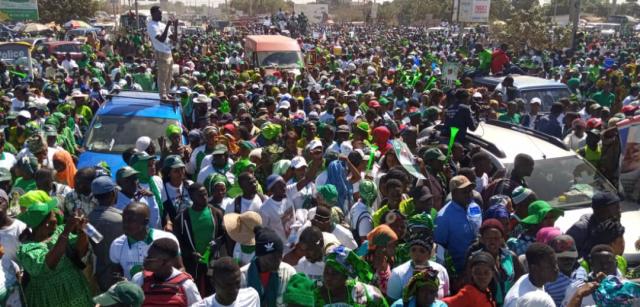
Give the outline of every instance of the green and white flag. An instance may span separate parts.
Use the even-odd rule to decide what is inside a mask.
[[[408,146],[404,142],[400,140],[395,139],[391,141],[394,150],[399,161],[403,168],[409,172],[413,176],[418,179],[427,179],[419,170],[413,155]]]

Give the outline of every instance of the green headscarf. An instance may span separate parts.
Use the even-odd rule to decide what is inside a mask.
[[[292,276],[291,276],[287,284],[283,297],[284,303],[289,304],[294,304],[300,306],[311,307],[315,307],[315,296],[316,282],[309,278],[303,273],[298,273]]]
[[[433,291],[438,291],[439,285],[438,272],[430,267],[425,268],[427,269],[417,272],[416,271],[409,281],[403,291],[403,302],[408,303],[415,294],[422,288],[426,286],[428,290],[429,289]]]
[[[225,175],[224,175],[217,173],[213,173],[211,174],[205,178],[204,183],[205,187],[206,187],[209,194],[210,195],[213,193],[215,185],[222,183],[227,187],[229,186],[229,183]]]
[[[276,174],[282,176],[286,173],[289,168],[290,168],[291,162],[290,160],[282,159],[273,164],[272,173],[272,174]]]
[[[20,195],[19,201],[19,205],[24,208],[28,208],[33,205],[35,204],[42,203],[47,203],[52,200],[51,199],[47,192],[40,190],[33,190],[27,192],[21,196]]]
[[[62,216],[58,211],[57,204],[58,206],[57,198],[53,198],[46,202],[42,202],[36,203],[30,206],[22,213],[17,216],[17,219],[25,223],[29,227],[33,229],[37,228],[49,215],[52,211],[56,210],[56,218],[58,219],[58,223],[61,224],[62,220]]]
[[[263,124],[261,128],[261,132],[264,138],[268,140],[271,140],[277,137],[280,133],[282,129],[281,125],[272,123],[271,122],[267,122]]]
[[[369,283],[373,280],[374,274],[370,265],[351,250],[341,245],[340,245],[325,256],[325,265],[328,266],[349,278],[358,280],[364,283]]]
[[[362,199],[366,205],[371,206],[377,197],[378,191],[377,186],[374,181],[368,180],[363,180],[360,185],[359,188],[359,192]]]
[[[326,203],[332,206],[336,204],[338,199],[338,194],[337,190],[335,186],[331,184],[324,184],[326,185],[321,185],[317,187],[317,193],[321,195]]]
[[[257,166],[248,159],[239,159],[233,166],[233,172],[236,177],[237,177],[243,172],[249,168],[254,168]]]

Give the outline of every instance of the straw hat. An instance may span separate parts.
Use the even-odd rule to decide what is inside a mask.
[[[261,225],[262,221],[261,216],[257,213],[252,211],[248,211],[241,214],[231,213],[224,215],[223,222],[230,237],[235,241],[243,245],[255,245],[255,239],[254,230],[255,226]]]

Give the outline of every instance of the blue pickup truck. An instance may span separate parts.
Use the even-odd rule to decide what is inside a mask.
[[[114,176],[116,171],[126,165],[122,158],[122,153],[129,148],[134,147],[137,139],[142,136],[150,137],[158,149],[157,138],[164,136],[167,125],[176,124],[182,127],[182,112],[180,106],[169,102],[160,101],[158,93],[129,91],[122,91],[117,93],[113,93],[110,97],[98,110],[84,138],[83,146],[85,150],[79,157],[78,168],[94,166],[103,161],[109,165]]]

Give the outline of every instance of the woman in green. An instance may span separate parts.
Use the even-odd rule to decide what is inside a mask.
[[[373,278],[373,273],[371,268],[366,261],[363,260],[352,251],[343,246],[339,246],[325,256],[325,266],[323,274],[323,285],[316,288],[315,303],[316,307],[343,306],[370,307],[387,307],[388,304],[382,292],[376,287],[369,284]]]
[[[36,185],[34,177],[37,170],[38,170],[39,166],[37,159],[32,153],[27,153],[17,161],[17,167],[15,168],[17,177],[15,181],[11,191],[12,196],[15,192],[18,195],[22,195],[32,190],[36,190]]]
[[[57,203],[55,199],[49,202],[33,204],[26,211],[19,215],[18,219],[26,223],[29,228],[21,235],[22,243],[17,252],[17,261],[29,275],[29,281],[24,290],[27,306],[93,306],[87,282],[79,266],[83,266],[81,258],[86,255],[88,248],[88,236],[81,230],[86,221],[85,219],[73,216],[64,226],[59,224],[61,217],[57,209]]]

